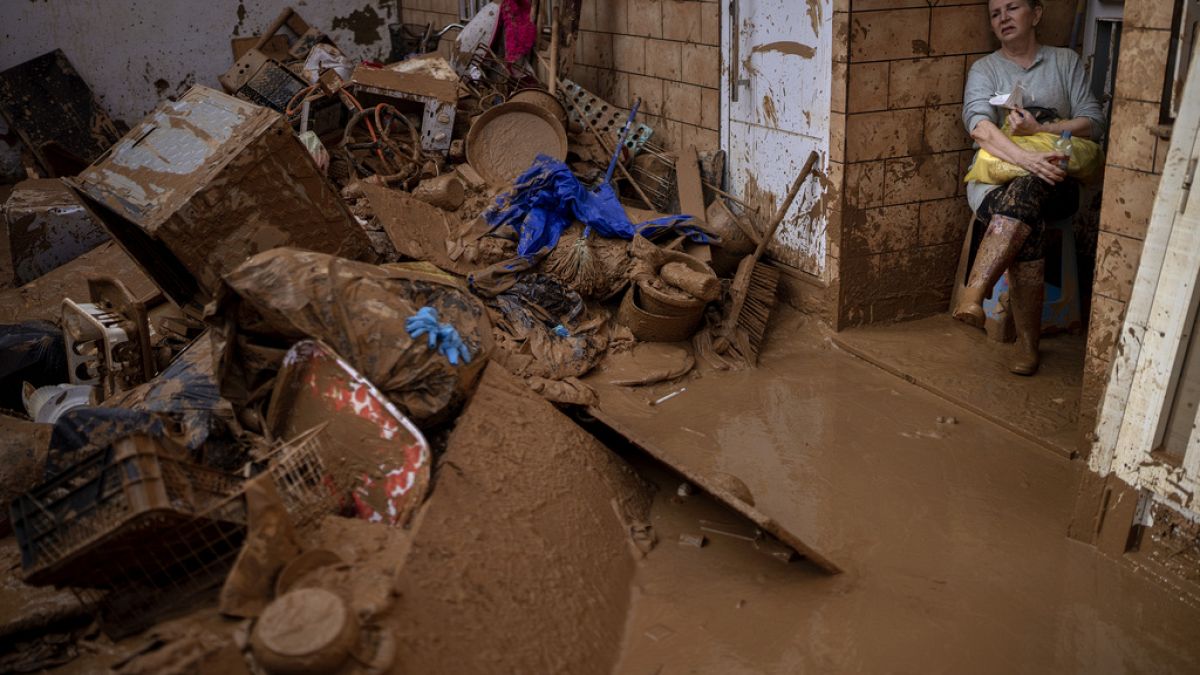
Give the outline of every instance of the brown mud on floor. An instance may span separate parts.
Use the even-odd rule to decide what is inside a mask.
[[[904,673],[1016,673],[1200,672],[1200,603],[1127,561],[1110,559],[1064,536],[1074,500],[1074,465],[952,403],[832,347],[811,323],[786,310],[772,322],[759,370],[742,373],[699,373],[639,390],[596,384],[604,417],[621,425],[642,444],[695,470],[736,474],[750,487],[758,506],[846,568],[843,574],[828,577],[804,561],[786,566],[738,543],[709,533],[710,545],[698,550],[675,544],[680,533],[697,533],[700,519],[739,522],[728,512],[683,508],[671,501],[678,479],[662,481],[651,516],[660,543],[639,567],[618,673],[756,673],[831,672]],[[683,387],[688,390],[653,408],[647,402]],[[948,415],[958,423],[939,424]]]
[[[989,341],[983,331],[953,320],[946,314],[920,320],[844,331],[832,337],[838,346],[888,371],[965,407],[1020,435],[1066,457],[1071,457],[1078,439],[1078,423],[1086,336],[1064,334],[1044,337],[1041,342],[1041,366],[1036,377],[1022,377],[1009,374],[1007,364],[1013,345]]]

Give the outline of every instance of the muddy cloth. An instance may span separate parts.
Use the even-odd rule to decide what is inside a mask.
[[[487,302],[494,318],[496,341],[499,348],[497,357],[510,372],[526,377],[536,377],[557,380],[580,376],[591,370],[603,355],[609,340],[604,332],[605,316],[588,316],[587,308],[580,296],[549,276],[538,274],[527,274],[518,279],[511,288]]]
[[[1045,246],[1044,235],[1046,223],[1059,221],[1071,217],[1079,208],[1079,183],[1069,178],[1053,186],[1032,175],[1026,175],[1015,179],[986,194],[977,213],[984,227],[975,227],[976,237],[980,239],[993,215],[1002,215],[1019,220],[1030,226],[1031,232],[1022,245],[1017,255],[1016,261],[1023,262],[1043,259]]]
[[[486,308],[449,275],[400,265],[373,265],[296,249],[280,248],[255,255],[225,277],[228,284],[256,316],[245,317],[241,327],[245,332],[276,335],[292,339],[315,338],[325,342],[388,396],[402,411],[420,425],[434,424],[449,415],[469,394],[492,348],[492,330]],[[412,338],[404,325],[425,305],[436,309],[440,322],[452,324],[471,356],[471,362],[452,365],[446,356],[427,346],[426,338]]]
[[[48,481],[96,452],[105,451],[116,441],[135,434],[141,434],[156,438],[166,437],[168,428],[163,418],[153,413],[119,408],[76,408],[63,414],[55,423],[50,439],[50,444],[43,478]]]
[[[210,330],[202,334],[161,373],[153,379],[126,392],[120,393],[104,402],[105,406],[122,408],[150,414],[167,422],[174,441],[188,450],[196,462],[215,468],[233,471],[246,461],[237,439],[240,431],[233,406],[220,395],[219,363],[225,344]]]
[[[695,219],[685,215],[666,216],[637,224],[632,223],[608,183],[591,192],[581,184],[566,164],[541,154],[531,167],[516,180],[512,190],[498,197],[494,205],[484,213],[484,218],[494,233],[513,237],[517,243],[518,260],[503,261],[478,274],[470,275],[472,287],[481,293],[489,294],[489,286],[478,281],[521,271],[522,261],[535,264],[543,258],[555,247],[564,231],[577,221],[583,224],[585,234],[628,240],[639,234],[650,239],[666,231],[675,230],[700,243],[710,243],[710,235],[689,223]]]
[[[68,368],[62,330],[50,323],[41,320],[10,325],[0,325],[0,408],[11,410],[22,410],[22,382],[28,382],[36,387],[65,383],[68,379]]]
[[[511,64],[525,57],[533,48],[536,42],[537,34],[536,28],[531,19],[531,0],[502,0],[500,8],[500,18],[503,26],[505,43],[505,60]]]

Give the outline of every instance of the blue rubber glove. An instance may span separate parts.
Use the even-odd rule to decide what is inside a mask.
[[[471,359],[470,352],[453,325],[446,323],[439,323],[437,311],[432,307],[426,306],[419,309],[416,314],[406,319],[405,326],[410,337],[416,339],[424,335],[427,336],[427,346],[431,349],[437,347],[440,353],[447,358],[451,365],[457,366],[460,362],[469,363]]]

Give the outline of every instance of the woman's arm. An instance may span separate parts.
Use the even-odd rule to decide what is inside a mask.
[[[1060,134],[1064,131],[1070,131],[1074,137],[1091,138],[1094,126],[1094,121],[1086,117],[1078,117],[1068,120],[1062,120],[1044,124],[1037,122],[1035,116],[1020,108],[1010,111],[1008,118],[1008,124],[1012,135],[1026,136],[1041,132]]]
[[[972,138],[984,149],[998,158],[1021,167],[1050,184],[1056,184],[1066,178],[1066,173],[1059,163],[1067,157],[1060,154],[1051,152],[1047,153],[1033,152],[1024,149],[1019,146],[993,123],[983,119],[977,123],[971,133]]]
[[[1064,130],[1071,130],[1073,135],[1088,138],[1098,142],[1103,134],[1105,119],[1103,108],[1091,91],[1086,73],[1081,60],[1075,52],[1067,50],[1064,76],[1066,80],[1071,101],[1071,119],[1058,123],[1062,125],[1071,124],[1058,130],[1059,134]]]
[[[1091,138],[1095,121],[1086,117],[1077,117],[1069,120],[1062,120],[1041,125],[1041,131],[1060,134],[1064,131],[1070,131],[1073,136],[1083,138]]]

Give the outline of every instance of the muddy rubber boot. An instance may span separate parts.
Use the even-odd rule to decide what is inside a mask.
[[[1021,221],[1001,215],[994,215],[991,220],[979,247],[967,285],[960,295],[960,300],[952,314],[954,318],[976,327],[984,327],[985,317],[982,301],[987,297],[1005,269],[1011,265],[1022,244],[1031,232],[1031,228]]]
[[[1009,270],[1010,298],[1012,314],[1017,335],[1014,356],[1009,365],[1010,373],[1027,376],[1037,373],[1040,361],[1039,349],[1044,297],[1044,259],[1014,264]]]

